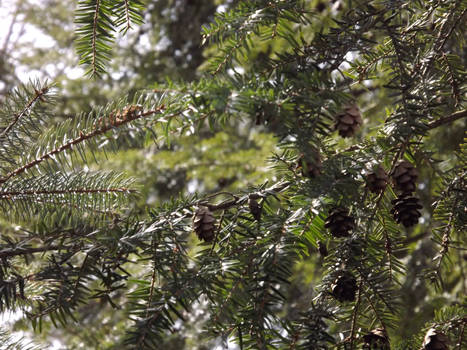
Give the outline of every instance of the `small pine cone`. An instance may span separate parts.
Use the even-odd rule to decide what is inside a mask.
[[[358,288],[355,278],[352,275],[348,273],[344,273],[344,274],[337,278],[331,287],[332,294],[334,298],[341,302],[350,301],[356,300],[355,299],[356,292]]]
[[[250,198],[249,197],[248,203],[250,211],[255,220],[259,221],[261,217],[262,211],[262,206],[260,205],[256,199]]]
[[[302,176],[312,178],[314,178],[320,175],[322,167],[321,158],[318,152],[315,152],[312,156],[308,157],[300,156],[297,161],[296,165],[296,169],[301,171]]]
[[[390,350],[390,346],[389,339],[384,329],[382,328],[376,328],[369,333],[363,336],[364,345],[363,349],[376,350]]]
[[[439,331],[438,331],[434,328],[430,328],[432,329],[429,329],[424,338],[424,339],[421,350],[448,350],[448,344],[449,340],[447,336],[443,333]]]
[[[391,174],[392,179],[396,189],[400,191],[404,194],[409,194],[415,191],[416,187],[416,181],[418,176],[418,172],[410,162],[402,160],[396,166]]]
[[[325,3],[321,1],[319,1],[316,6],[316,10],[320,13],[324,11],[326,8],[327,7]]]
[[[207,207],[201,206],[195,211],[193,218],[193,229],[197,235],[199,239],[207,242],[211,242],[215,235],[215,219],[213,214]]]
[[[417,224],[421,214],[418,210],[423,208],[419,203],[419,199],[415,197],[410,197],[400,196],[392,201],[393,207],[391,211],[397,223],[402,223],[405,227],[409,227]]]
[[[332,210],[325,222],[324,227],[329,229],[330,233],[335,237],[346,237],[350,235],[350,231],[355,227],[354,218],[348,215],[348,210],[344,208],[336,208]]]
[[[352,137],[359,128],[362,123],[361,115],[359,109],[357,105],[351,105],[346,107],[345,107],[344,111],[339,114],[334,118],[336,119],[335,126],[335,130],[338,130],[339,135],[342,137]]]
[[[368,175],[366,179],[367,181],[367,185],[370,191],[374,193],[380,193],[384,191],[388,183],[388,176],[384,169],[380,164],[375,170],[375,171],[369,174]]]

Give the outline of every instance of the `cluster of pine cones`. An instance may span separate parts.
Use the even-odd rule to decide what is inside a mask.
[[[409,161],[401,160],[390,174],[394,187],[399,193],[398,197],[393,201],[393,207],[391,211],[397,223],[402,223],[406,228],[416,224],[421,215],[419,211],[422,207],[419,203],[419,199],[411,195],[416,190],[416,181],[418,177],[417,171]],[[352,137],[362,124],[362,119],[358,105],[352,104],[345,107],[342,112],[336,115],[334,127],[342,137]],[[332,234],[337,237],[342,237],[347,236],[349,232],[354,226],[353,219],[347,215],[346,209],[338,208],[331,212],[326,223]],[[314,151],[307,159],[302,155],[298,158],[295,169],[300,170],[303,176],[314,178],[320,174],[322,166],[320,157],[318,151]],[[367,176],[367,185],[370,191],[374,193],[380,193],[384,191],[389,182],[389,176],[381,165],[378,165],[374,171]]]
[[[390,345],[388,336],[386,332],[383,328],[376,328],[367,334],[363,336],[363,349],[374,350],[390,350]],[[424,339],[421,350],[448,350],[448,346],[449,340],[447,336],[443,333],[435,328],[430,328],[427,332]]]
[[[419,203],[419,199],[411,195],[415,191],[418,174],[416,170],[410,162],[402,160],[397,165],[391,175],[394,183],[395,189],[399,191],[399,196],[392,202],[393,206],[391,212],[398,223],[402,223],[405,227],[409,227],[415,225],[422,214],[418,211],[423,208]]]
[[[395,189],[399,194],[397,198],[392,201],[393,207],[391,211],[397,223],[402,223],[406,228],[417,224],[421,214],[418,210],[423,208],[419,203],[419,199],[411,195],[416,190],[416,181],[418,177],[418,172],[410,162],[402,160],[395,167],[390,175]],[[380,193],[384,191],[389,181],[389,176],[379,164],[374,172],[370,173],[367,177],[367,186],[370,191],[374,193]]]

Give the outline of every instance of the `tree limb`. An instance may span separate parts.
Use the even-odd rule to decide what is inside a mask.
[[[60,250],[68,247],[64,246],[60,246],[52,245],[54,246],[36,247],[24,248],[10,249],[6,249],[0,250],[0,258],[4,258],[13,256],[24,255],[41,252],[51,251],[56,250]]]
[[[113,128],[117,128],[127,123],[144,117],[162,112],[165,108],[163,105],[155,109],[142,113],[135,113],[135,110],[129,109],[125,111],[126,113],[118,115],[113,115],[112,113],[108,116],[108,120],[101,120],[100,123],[96,129],[90,132],[85,134],[81,132],[79,136],[46,153],[30,162],[8,173],[5,177],[0,179],[0,184],[4,183],[12,177],[16,176],[22,173],[44,161],[76,145],[94,137],[104,134]]]
[[[447,124],[463,118],[467,117],[467,110],[463,110],[454,113],[450,115],[443,118],[441,118],[432,122],[427,125],[427,128],[430,130],[445,124]]]

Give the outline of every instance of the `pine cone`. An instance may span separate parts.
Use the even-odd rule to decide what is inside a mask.
[[[349,273],[345,273],[337,278],[331,287],[332,293],[335,299],[341,302],[350,301],[356,300],[355,299],[356,292],[358,288],[355,278]]]
[[[386,333],[384,329],[382,328],[378,328],[371,331],[367,334],[363,336],[364,345],[364,349],[375,350],[389,350],[390,348],[389,338],[388,338]]]
[[[319,1],[316,6],[316,10],[320,13],[324,11],[326,8],[327,7],[325,3],[321,1]]]
[[[317,151],[311,155],[313,156],[305,157],[302,154],[297,160],[296,169],[301,171],[302,176],[312,178],[319,176],[321,173],[322,166],[320,154]]]
[[[213,214],[207,207],[201,206],[197,208],[193,217],[193,229],[197,235],[199,239],[207,242],[211,242],[215,235],[215,219]]]
[[[336,208],[332,210],[325,222],[324,227],[329,229],[331,234],[335,237],[345,237],[350,235],[350,231],[355,227],[354,218],[348,215],[348,210],[344,208]]]
[[[370,173],[367,177],[367,185],[370,191],[374,193],[379,193],[384,191],[387,185],[388,181],[388,176],[384,169],[381,165],[378,165],[374,172]]]
[[[430,328],[432,329],[429,329],[424,338],[424,339],[421,350],[448,350],[448,344],[449,340],[447,336],[443,333],[439,331],[438,331],[434,328]]]
[[[393,207],[391,211],[397,223],[402,223],[405,227],[409,227],[414,225],[418,223],[419,218],[422,214],[418,210],[423,208],[419,203],[419,199],[415,197],[410,197],[400,196],[392,201]]]
[[[400,190],[402,194],[409,194],[415,191],[416,187],[415,183],[418,176],[418,172],[410,162],[402,160],[396,166],[391,174],[396,189]]]
[[[344,111],[336,116],[335,128],[338,132],[341,137],[349,137],[353,136],[362,123],[361,115],[359,109],[357,105],[351,105],[346,107],[345,107]]]
[[[250,211],[255,220],[259,221],[261,217],[262,210],[262,206],[260,205],[256,199],[250,198],[249,197],[248,203]]]

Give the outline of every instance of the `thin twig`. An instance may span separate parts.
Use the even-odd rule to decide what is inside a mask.
[[[381,326],[384,330],[385,334],[389,334],[387,332],[387,329],[383,321],[380,317],[375,306],[372,301],[370,297],[366,296],[367,301],[368,299],[369,304],[373,311]]]
[[[1,132],[0,137],[1,138],[5,136],[14,126],[30,109],[38,100],[43,100],[43,95],[49,91],[49,87],[45,86],[40,90],[35,90],[35,96],[30,100],[22,111],[14,116],[14,118],[6,128]]]
[[[131,29],[131,25],[130,14],[129,4],[128,0],[125,0],[125,7],[126,23],[127,23],[126,30],[127,30]]]
[[[358,311],[361,299],[362,290],[363,286],[363,280],[361,277],[360,282],[358,288],[358,293],[356,303],[353,311],[351,328],[350,341],[350,350],[353,350],[354,339],[355,337],[355,333],[357,325],[357,321]]]
[[[449,82],[451,83],[452,91],[453,94],[455,99],[455,105],[454,105],[456,108],[459,104],[460,98],[460,94],[459,87],[450,63],[445,53],[444,52],[442,56],[447,68],[449,75]]]
[[[224,210],[221,215],[221,217],[219,221],[218,228],[217,228],[215,236],[209,253],[209,256],[211,256],[214,250],[214,248],[217,242],[218,236],[221,230],[223,221],[224,219],[225,214],[225,210]]]
[[[76,280],[74,285],[73,296],[73,300],[77,300],[76,299],[78,296],[79,284],[81,280],[83,272],[89,256],[89,253],[86,253],[86,255],[82,263]]]
[[[450,123],[463,118],[467,117],[467,110],[463,110],[454,113],[450,115],[439,119],[432,122],[427,125],[427,128],[431,130],[442,125]]]
[[[154,254],[153,265],[153,270],[151,278],[151,284],[149,297],[146,310],[145,317],[147,318],[149,315],[149,309],[150,309],[153,297],[154,289],[156,274],[156,259]],[[139,344],[143,344],[146,334],[146,332],[144,332],[139,340]],[[155,245],[153,240],[154,251],[156,251],[157,245],[156,243]]]
[[[24,255],[36,253],[49,251],[60,250],[69,248],[65,246],[61,246],[53,245],[54,246],[39,247],[21,248],[0,250],[0,258],[12,257],[13,256]]]
[[[442,248],[440,252],[439,253],[439,260],[437,264],[436,269],[440,276],[440,272],[439,274],[441,268],[442,262],[444,258],[448,252],[451,241],[450,238],[450,233],[454,216],[454,211],[457,206],[457,201],[458,203],[457,197],[452,207],[452,211],[450,215],[449,216],[448,222],[445,228],[443,235],[441,244]]]

